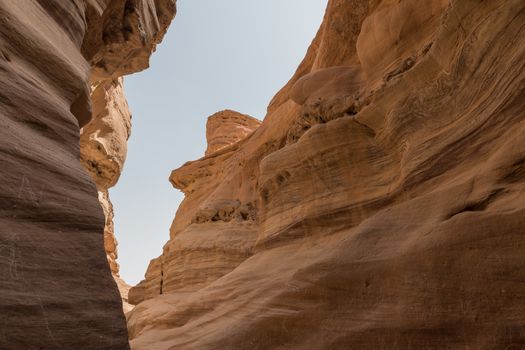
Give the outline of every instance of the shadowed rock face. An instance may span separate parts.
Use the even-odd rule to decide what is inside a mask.
[[[294,77],[276,96],[262,125],[244,139],[172,172],[171,182],[186,194],[171,229],[171,236],[161,256],[153,261],[145,279],[135,291],[139,304],[128,317],[132,349],[495,349],[519,349],[525,347],[525,291],[523,265],[525,210],[525,46],[519,39],[525,36],[525,3],[520,0],[471,1],[457,0],[360,0],[356,1],[330,0],[323,25]]]
[[[96,186],[81,164],[79,142],[80,126],[93,131],[90,86],[94,80],[90,69],[96,62],[85,52],[102,57],[103,46],[96,39],[99,32],[116,32],[105,27],[113,22],[99,20],[109,11],[108,0],[36,1],[20,1],[0,0],[0,158],[2,166],[0,170],[0,304],[0,349],[129,349],[127,333],[120,297],[104,251],[104,214],[98,199]],[[166,21],[157,20],[150,12],[159,3],[158,14],[171,20],[175,10],[174,0],[159,1],[137,1],[126,7],[132,18],[144,18],[144,9],[149,8],[148,21],[154,21],[158,32],[146,32],[156,39],[146,39],[139,48],[133,40],[135,52],[149,53],[165,31]],[[97,74],[97,85],[131,71],[112,69],[110,74]],[[104,147],[111,143],[104,141],[107,129],[98,128],[96,141]],[[134,69],[147,68],[147,59],[140,64],[133,65]],[[107,188],[109,184],[101,180],[96,183]],[[111,1],[112,6],[128,1]],[[126,57],[114,51],[125,61]]]

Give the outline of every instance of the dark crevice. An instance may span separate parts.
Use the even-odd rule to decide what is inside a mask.
[[[0,93],[0,104],[5,105],[11,107],[15,107],[15,105],[11,100],[10,98],[6,96],[1,92]]]
[[[513,164],[510,167],[505,174],[502,179],[502,182],[511,183],[519,182],[521,180],[525,179],[525,158],[524,158],[517,161]]]
[[[344,113],[351,116],[358,114],[359,110],[357,103],[353,103],[347,110],[346,109]]]
[[[7,52],[0,50],[0,56],[4,58],[5,61],[10,62],[12,61],[9,54]]]
[[[410,57],[406,59],[405,59],[400,66],[395,69],[387,74],[384,79],[385,82],[387,82],[393,79],[393,78],[402,74],[414,67],[416,63],[416,58],[414,57]]]
[[[161,260],[160,267],[160,286],[159,284],[160,289],[159,291],[161,296],[163,293],[163,289],[164,277],[163,264]]]
[[[92,118],[92,113],[91,96],[87,86],[79,91],[77,95],[70,108],[70,112],[75,116],[78,121],[79,127],[81,128],[87,124]]]
[[[465,212],[477,212],[486,210],[488,206],[496,200],[496,199],[506,192],[504,189],[499,189],[494,191],[488,196],[482,200],[477,202],[467,202],[466,205],[459,209],[454,211],[447,216],[447,220],[455,216]]]

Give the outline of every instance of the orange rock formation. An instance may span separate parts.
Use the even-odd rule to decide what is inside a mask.
[[[293,79],[275,96],[261,125],[243,138],[232,137],[231,144],[173,172],[170,181],[187,195],[173,222],[170,238],[161,256],[153,261],[143,282],[129,293],[138,304],[128,317],[132,349],[465,349],[520,348],[525,346],[524,286],[522,273],[525,217],[525,45],[518,39],[525,36],[525,3],[520,0],[469,1],[459,0],[330,0],[323,24]],[[225,123],[223,135],[236,128]]]

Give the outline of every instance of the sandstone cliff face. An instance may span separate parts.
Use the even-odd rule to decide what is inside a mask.
[[[12,1],[0,0],[0,158],[2,162],[0,192],[0,278],[0,349],[129,349],[124,317],[117,287],[112,277],[104,247],[110,256],[115,250],[115,244],[104,231],[111,227],[111,208],[105,190],[99,192],[100,198],[108,203],[102,211],[95,184],[80,164],[79,129],[84,127],[83,161],[97,171],[94,178],[99,189],[107,189],[118,176],[125,156],[125,135],[121,127],[129,129],[125,100],[121,97],[120,76],[147,67],[147,59],[162,36],[175,11],[174,0],[152,1],[148,0],[126,1],[92,0],[56,1],[37,0]],[[114,116],[123,117],[123,123],[108,121],[108,114],[101,111],[113,105]],[[95,118],[93,124],[89,123],[92,117],[90,85],[93,89]],[[117,17],[109,15],[117,8],[125,9],[127,16]]]
[[[132,293],[140,303],[129,315],[128,326],[133,349],[490,349],[497,348],[518,349],[525,346],[524,288],[523,282],[525,205],[525,46],[519,39],[525,36],[525,3],[520,0],[471,1],[457,0],[359,0],[355,1],[330,0],[322,27],[293,79],[272,101],[265,119],[252,135],[174,171],[170,181],[186,194],[171,229],[171,236],[162,255],[151,263],[146,279]]]
[[[209,117],[207,124],[207,156],[198,161],[188,163],[173,172],[170,179],[173,185],[185,193],[186,197],[178,211],[170,232],[171,240],[164,248],[164,254],[151,262],[144,281],[130,291],[130,303],[136,304],[164,293],[181,294],[197,291],[231,271],[253,253],[253,248],[257,234],[257,217],[255,187],[253,182],[256,163],[244,167],[245,173],[239,174],[239,162],[245,161],[235,154],[244,145],[244,140],[256,130],[261,123],[256,119],[233,111],[226,110]],[[243,181],[247,187],[242,186]]]

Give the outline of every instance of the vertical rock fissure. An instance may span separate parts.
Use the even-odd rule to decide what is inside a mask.
[[[161,296],[163,294],[164,276],[164,265],[161,261],[160,268],[160,285],[159,292]]]

